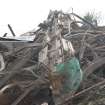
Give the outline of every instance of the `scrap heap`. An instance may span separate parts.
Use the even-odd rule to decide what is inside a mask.
[[[67,105],[72,102],[75,105],[83,105],[85,102],[85,105],[92,103],[90,100],[94,99],[93,95],[100,89],[104,89],[105,81],[104,71],[105,57],[105,34],[104,27],[99,27],[95,24],[91,23],[74,13],[64,13],[61,11],[50,11],[47,20],[39,24],[39,29],[28,32],[24,34],[17,38],[14,33],[11,27],[8,25],[13,35],[13,38],[6,37],[7,33],[2,37],[0,37],[0,65],[1,63],[0,70],[0,105],[40,105],[44,102],[48,102],[50,105],[54,105],[52,95],[49,87],[53,84],[59,84],[59,77],[53,79],[53,72],[56,71],[55,66],[56,65],[66,61],[68,58],[72,58],[74,56],[79,59],[80,64],[83,71],[83,80],[79,89],[72,94],[72,97],[69,93],[68,98],[64,99],[63,98],[63,102],[59,102],[60,105]],[[89,94],[89,97],[86,95]],[[44,95],[43,97],[42,92]],[[101,99],[105,100],[104,98]]]

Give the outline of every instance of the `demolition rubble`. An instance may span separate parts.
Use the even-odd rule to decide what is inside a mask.
[[[105,27],[101,27],[94,23],[91,23],[74,13],[65,13],[61,11],[50,11],[48,16],[46,20],[38,25],[39,28],[37,30],[33,30],[17,37],[14,32],[11,26],[9,24],[8,26],[13,36],[14,37],[8,37],[8,33],[5,33],[0,39],[0,105],[40,105],[46,103],[49,105],[101,105],[105,104],[105,70],[104,72],[105,66]]]

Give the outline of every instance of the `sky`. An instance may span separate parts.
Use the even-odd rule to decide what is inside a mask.
[[[0,36],[7,32],[10,36],[11,34],[7,26],[7,24],[9,24],[11,25],[13,29],[17,36],[31,30],[36,29],[38,24],[42,22],[47,18],[50,9],[51,10],[63,10],[65,12],[71,12],[72,8],[75,13],[81,16],[84,16],[85,13],[89,11],[94,11],[99,14],[101,15],[101,20],[100,25],[105,25],[105,5],[104,0],[0,0]]]

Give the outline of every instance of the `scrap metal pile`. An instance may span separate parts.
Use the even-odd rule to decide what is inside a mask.
[[[64,13],[61,11],[50,11],[47,20],[42,23],[39,24],[39,29],[28,32],[22,35],[18,39],[15,35],[13,38],[4,37],[6,36],[6,34],[2,37],[0,37],[0,105],[40,105],[44,102],[46,102],[50,105],[54,105],[54,102],[52,93],[49,87],[53,84],[51,82],[52,76],[52,72],[55,71],[54,65],[57,64],[64,62],[69,57],[76,56],[79,60],[81,67],[83,71],[83,80],[79,89],[71,96],[71,94],[66,97],[66,99],[63,99],[63,102],[59,102],[60,105],[67,105],[71,103],[71,104],[76,105],[82,105],[82,103],[85,103],[85,105],[90,105],[89,100],[92,100],[94,95],[99,88],[104,89],[105,81],[105,70],[104,72],[105,65],[104,67],[105,61],[105,34],[104,27],[99,27],[94,24],[91,23],[74,13]],[[65,57],[65,48],[67,52]],[[32,40],[25,40],[29,38]],[[13,36],[14,34],[12,30]],[[57,83],[59,84],[59,80]],[[104,93],[103,98],[105,95]],[[59,76],[58,79],[60,78]]]

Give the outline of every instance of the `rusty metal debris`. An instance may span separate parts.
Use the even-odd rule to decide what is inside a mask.
[[[50,105],[59,105],[55,102],[54,102],[51,85],[55,83],[60,89],[60,84],[59,79],[63,79],[59,76],[55,81],[50,80],[53,79],[52,75],[55,70],[55,66],[53,65],[59,64],[75,56],[79,59],[80,64],[83,71],[83,75],[84,79],[81,84],[80,89],[79,89],[71,94],[67,95],[66,99],[63,99],[63,102],[58,102],[62,105],[70,105],[68,104],[74,101],[72,100],[78,97],[85,96],[86,96],[85,92],[90,91],[94,88],[100,87],[100,85],[105,85],[104,75],[105,61],[105,27],[93,26],[95,25],[91,23],[74,13],[65,13],[61,11],[50,11],[48,17],[44,22],[39,24],[39,29],[37,30],[33,30],[17,37],[12,29],[12,28],[9,24],[8,26],[10,30],[13,35],[13,37],[8,37],[6,32],[1,38],[0,36],[0,105],[40,105],[44,102],[46,102]],[[84,27],[83,23],[87,25],[87,27]],[[77,104],[72,104],[75,105],[79,105],[79,103],[75,103]]]

